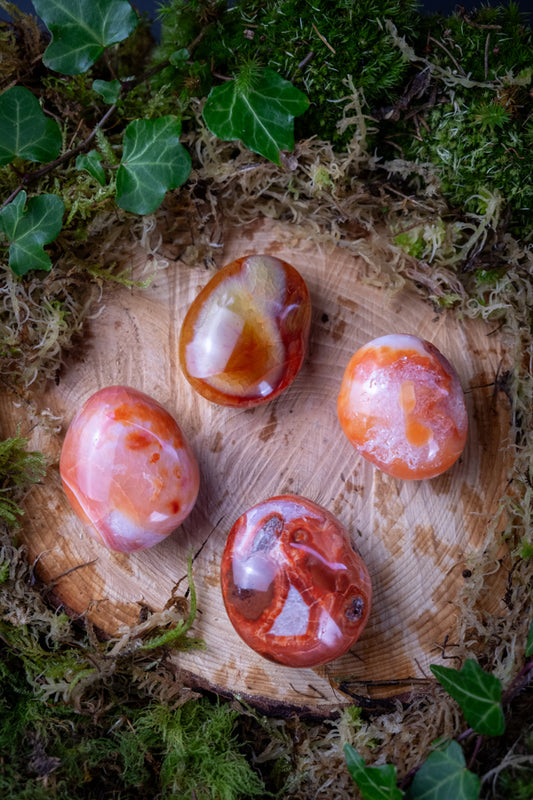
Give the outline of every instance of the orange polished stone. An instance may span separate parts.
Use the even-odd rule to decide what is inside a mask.
[[[98,391],[89,398],[73,420],[66,434],[60,458],[60,473],[66,494],[75,512],[91,535],[111,550],[126,552],[144,549],[160,542],[183,522],[194,506],[199,488],[199,472],[196,460],[176,421],[158,402],[137,390],[122,386],[111,386]]]
[[[341,425],[348,439],[365,458],[389,475],[402,479],[424,479],[440,475],[455,463],[463,451],[466,442],[468,422],[464,396],[458,376],[454,368],[433,344],[415,336],[404,334],[382,336],[366,344],[353,355],[345,371],[338,399],[338,414]]]
[[[212,402],[223,405],[249,407],[266,402],[278,396],[295,378],[303,363],[310,329],[311,305],[307,287],[299,272],[286,262],[268,255],[253,255],[235,260],[221,269],[206,285],[191,305],[182,324],[179,348],[180,365],[186,378],[197,392]]]
[[[265,658],[290,667],[311,667],[329,662],[345,654],[359,637],[368,619],[371,600],[371,582],[366,566],[352,544],[346,530],[329,511],[303,497],[286,495],[266,500],[250,509],[235,522],[227,539],[221,563],[221,584],[225,606],[230,619],[237,632],[248,645]]]

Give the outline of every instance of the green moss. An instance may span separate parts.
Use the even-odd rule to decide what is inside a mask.
[[[309,111],[296,121],[296,135],[302,137],[313,135],[339,143],[347,140],[348,134],[341,136],[337,128],[347,92],[344,80],[351,74],[356,87],[362,90],[369,105],[395,97],[405,78],[409,65],[401,53],[393,47],[383,21],[389,18],[407,38],[412,38],[417,22],[417,3],[412,0],[362,0],[356,3],[346,0],[333,4],[325,0],[256,0],[237,3],[223,14],[219,3],[193,3],[185,5],[179,0],[173,0],[162,9],[162,40],[156,54],[161,59],[186,46],[203,30],[203,37],[193,53],[198,62],[213,65],[215,72],[231,76],[239,73],[242,66],[251,60],[276,71],[307,94],[311,103]],[[178,82],[180,73],[176,70],[174,80]]]
[[[524,226],[530,218],[530,210],[533,206],[533,180],[529,164],[529,148],[520,129],[523,121],[510,119],[506,112],[500,117],[498,127],[493,121],[489,136],[485,135],[485,123],[489,126],[489,121],[479,122],[479,106],[470,107],[467,99],[462,102],[456,97],[454,104],[446,104],[433,109],[427,116],[427,128],[422,128],[419,142],[413,144],[413,139],[408,145],[416,161],[432,163],[440,180],[441,190],[452,205],[462,207],[467,210],[483,213],[483,209],[479,206],[478,199],[483,189],[490,193],[497,191],[501,192],[513,215],[517,225]]]
[[[198,800],[221,799],[265,797],[265,787],[261,779],[251,770],[238,744],[235,727],[238,714],[222,704],[212,704],[205,699],[189,702],[174,710],[160,704],[140,713],[132,724],[137,737],[161,754],[160,771],[161,786],[167,798],[181,798],[196,795]]]
[[[44,456],[38,452],[31,452],[27,450],[28,440],[21,436],[20,429],[14,437],[0,441],[0,518],[10,525],[16,525],[22,512],[17,503],[17,498],[20,491],[27,489],[30,485],[39,481],[45,475],[45,467]]]
[[[508,4],[500,3],[476,9],[469,14],[456,13],[445,17],[438,15],[429,16],[419,29],[419,43],[431,36],[428,44],[432,61],[442,67],[457,70],[458,65],[463,74],[474,81],[499,81],[506,75],[512,74],[516,76],[523,70],[531,68],[531,56],[532,34],[531,29],[525,24],[517,3],[512,2]]]
[[[72,800],[108,796],[134,799],[139,791],[146,796],[157,796],[166,800],[195,796],[200,800],[236,800],[268,796],[263,782],[248,763],[237,738],[237,713],[224,705],[206,700],[190,701],[175,709],[155,701],[143,705],[126,702],[111,703],[97,714],[76,712],[70,705],[43,703],[33,692],[18,656],[8,650],[0,662],[0,793],[9,800],[22,800],[40,798],[66,798]],[[118,796],[115,789],[120,783],[121,791]]]
[[[478,196],[483,192],[500,192],[509,211],[513,233],[527,238],[531,231],[530,217],[533,206],[533,180],[530,169],[531,119],[533,112],[532,78],[533,32],[521,19],[515,3],[507,7],[483,8],[469,16],[456,14],[445,18],[438,16],[427,19],[421,27],[417,53],[423,41],[427,42],[426,55],[416,57],[423,62],[421,69],[429,69],[430,78],[426,92],[409,110],[409,114],[416,122],[383,123],[384,139],[395,144],[389,155],[397,157],[399,147],[404,160],[432,166],[433,174],[438,177],[442,194],[455,208],[482,213],[478,206]],[[417,115],[413,113],[418,107],[423,111]]]
[[[533,558],[533,543],[527,542],[528,541],[523,541],[520,546],[518,554],[521,559],[528,560]]]

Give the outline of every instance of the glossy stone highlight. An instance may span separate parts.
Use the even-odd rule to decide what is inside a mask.
[[[210,280],[191,305],[182,325],[179,348],[180,365],[186,378],[197,392],[212,402],[223,405],[247,407],[258,405],[276,397],[290,385],[302,366],[310,329],[311,305],[307,287],[299,272],[286,262],[268,255],[250,255],[236,260],[225,266]]]
[[[346,369],[338,398],[338,414],[341,425],[348,439],[361,454],[385,473],[401,479],[424,479],[440,475],[455,463],[463,451],[466,442],[468,422],[464,396],[458,376],[454,368],[434,345],[413,335],[395,334],[375,339],[358,350],[351,359]]]
[[[112,386],[100,390],[90,397],[74,418],[66,434],[60,458],[60,473],[66,494],[75,512],[91,535],[111,550],[129,552],[147,548],[160,542],[183,522],[194,506],[199,488],[199,469],[191,449],[174,418],[154,399],[134,389],[123,386]]]
[[[250,509],[235,522],[227,539],[221,563],[221,584],[225,606],[230,619],[237,632],[250,647],[267,659],[290,667],[311,667],[329,662],[345,654],[357,640],[366,624],[370,610],[371,596],[371,582],[365,563],[352,545],[347,531],[329,511],[305,498],[291,495],[286,495],[268,499]]]

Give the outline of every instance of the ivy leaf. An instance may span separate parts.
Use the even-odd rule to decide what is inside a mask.
[[[169,57],[169,61],[172,66],[179,67],[183,66],[189,58],[190,55],[188,50],[185,48],[181,49],[173,52]]]
[[[105,170],[101,164],[103,157],[99,152],[93,149],[86,154],[80,154],[76,159],[76,168],[79,170],[85,170],[103,186],[106,184]]]
[[[52,40],[43,57],[43,63],[51,69],[64,74],[72,75],[84,72],[102,55],[105,47],[122,41],[134,31],[138,23],[138,17],[128,0],[32,0],[36,12],[43,20],[52,34]]]
[[[294,146],[294,117],[300,115],[308,108],[309,102],[304,94],[274,71],[264,69],[230,81],[211,90],[204,108],[203,116],[207,126],[212,133],[223,140],[233,140],[240,139],[247,148],[265,157],[275,163],[280,163],[280,150],[292,150]]]
[[[396,785],[397,781],[396,768],[389,764],[376,767],[368,767],[363,759],[351,745],[345,744],[344,749],[348,770],[360,789],[363,800],[400,800],[405,795]]]
[[[23,87],[15,86],[4,92],[0,97],[0,166],[10,163],[16,156],[30,161],[41,162],[51,161],[58,156],[61,146],[61,132],[57,122],[45,115],[37,99],[30,90]]]
[[[0,212],[0,227],[9,242],[9,264],[15,274],[21,276],[34,269],[51,270],[51,261],[43,246],[53,241],[61,230],[64,211],[64,203],[57,195],[45,194],[30,198],[25,209],[27,196],[25,191],[21,191],[12,202],[5,206]]]
[[[101,96],[106,103],[112,104],[116,103],[119,98],[121,91],[121,82],[117,79],[110,81],[97,79],[93,81],[92,89]]]
[[[485,672],[474,659],[467,659],[461,670],[435,665],[430,665],[430,669],[447,692],[458,702],[469,725],[482,735],[495,736],[501,735],[505,728],[505,720],[501,704],[502,690],[502,685],[497,677]]]
[[[436,750],[430,754],[424,763],[416,773],[407,796],[409,800],[464,800],[478,800],[480,791],[481,782],[479,777],[467,769],[462,749],[456,741],[451,741],[444,749]]]
[[[139,214],[148,214],[156,210],[161,203],[167,190],[176,188],[185,182],[190,174],[191,158],[180,142],[181,124],[176,117],[170,115],[151,120],[134,120],[127,127],[124,134],[122,160],[117,173],[117,203],[123,209]]]
[[[525,654],[527,658],[531,657],[533,654],[533,619],[530,624],[527,641]]]

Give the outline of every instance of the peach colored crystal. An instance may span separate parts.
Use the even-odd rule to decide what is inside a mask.
[[[348,439],[365,458],[387,474],[402,479],[421,479],[434,477],[442,473],[455,463],[462,453],[466,442],[468,423],[464,396],[458,376],[453,367],[434,345],[415,336],[403,334],[395,334],[381,337],[370,342],[355,353],[348,364],[342,382],[337,405],[340,423]]]
[[[160,542],[183,522],[194,506],[199,488],[199,472],[196,460],[176,421],[158,402],[137,390],[122,386],[112,386],[100,390],[90,397],[72,421],[65,437],[60,460],[60,472],[66,494],[74,510],[90,534],[111,550],[126,552],[147,548]]]

